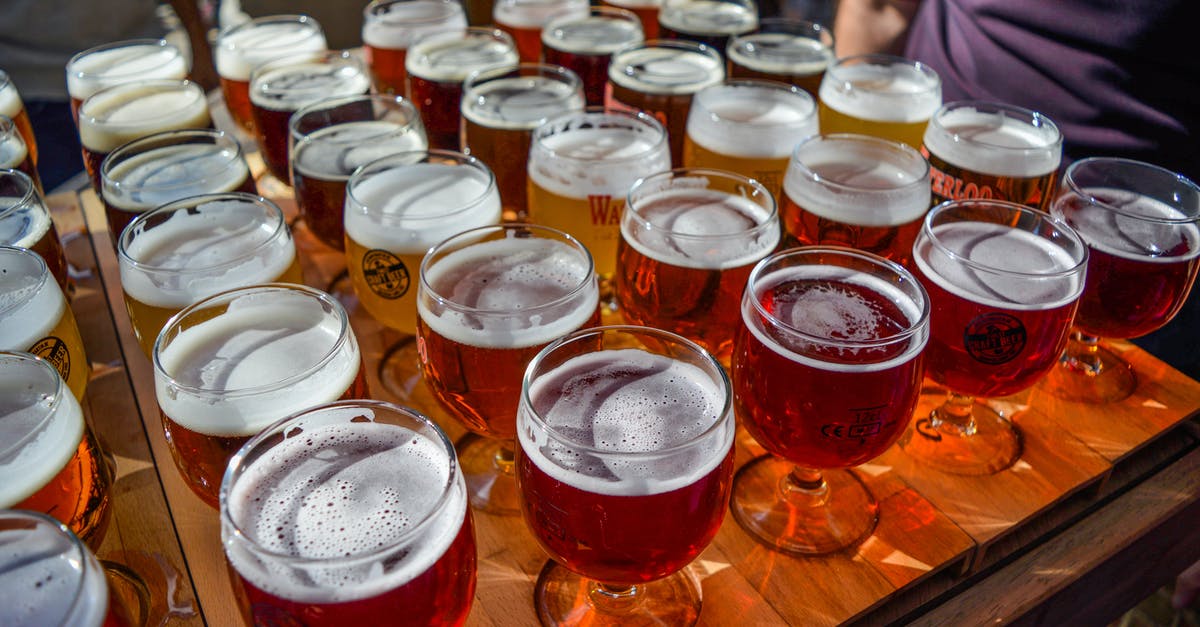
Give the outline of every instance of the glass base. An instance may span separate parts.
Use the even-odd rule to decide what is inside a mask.
[[[1069,349],[1047,376],[1043,386],[1051,395],[1064,400],[1096,404],[1116,403],[1132,395],[1137,386],[1137,380],[1131,365],[1109,349],[1096,345],[1082,354],[1075,354]]]
[[[455,444],[460,467],[466,484],[471,505],[476,510],[496,515],[515,516],[520,514],[518,490],[514,469],[514,453],[512,441],[493,439],[469,433],[459,439]]]
[[[735,476],[730,510],[735,520],[753,537],[778,551],[800,555],[817,555],[831,553],[858,545],[873,533],[879,518],[879,506],[865,484],[850,470],[806,471],[789,462],[768,455],[756,459],[745,465]],[[799,472],[810,472],[813,481],[796,481]]]
[[[944,397],[923,394],[915,415],[923,417],[915,419],[897,444],[903,451],[922,464],[948,474],[968,476],[983,476],[997,473],[1012,466],[1020,456],[1022,448],[1020,433],[1012,423],[986,405],[973,402],[971,406],[971,423],[967,426],[941,419],[937,415],[943,410],[940,404]]]
[[[701,588],[694,576],[686,569],[662,579],[634,586],[607,586],[585,578],[550,560],[544,567],[539,575],[534,594],[535,609],[542,624],[547,626],[570,625],[586,625],[590,627],[644,625],[660,625],[683,626],[693,625],[698,621],[701,605]]]
[[[418,353],[416,336],[402,335],[399,339],[386,350],[379,364],[379,378],[384,388],[391,394],[400,399],[408,399],[413,397],[417,386],[422,385],[422,371]]]

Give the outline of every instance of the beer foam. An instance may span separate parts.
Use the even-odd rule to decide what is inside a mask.
[[[105,623],[109,600],[105,574],[96,559],[57,527],[39,520],[34,527],[10,527],[0,530],[0,624],[10,627],[42,627],[58,625],[77,627],[99,627]]]
[[[12,196],[0,196],[0,245],[31,248],[46,235],[53,224],[48,211],[38,202],[25,202],[25,198]]]
[[[106,203],[122,210],[138,212],[194,195],[232,191],[241,187],[249,175],[249,168],[236,150],[215,144],[193,143],[158,147],[118,162],[105,173],[103,195]]]
[[[562,113],[582,110],[586,104],[580,89],[543,76],[522,76],[496,79],[475,86],[473,90],[464,94],[461,107],[462,116],[474,123],[485,127],[515,130],[532,130],[550,118]]]
[[[623,240],[648,258],[674,266],[702,269],[721,270],[751,265],[769,254],[779,242],[780,230],[774,213],[750,199],[724,192],[700,187],[676,187],[655,192],[636,200],[636,214],[630,213],[621,223]],[[770,228],[758,228],[770,220]]]
[[[592,15],[585,13],[564,18],[557,18],[547,25],[541,34],[543,46],[570,53],[584,55],[603,55],[610,54],[629,44],[644,40],[640,23],[606,16],[602,14]]]
[[[812,357],[805,348],[818,347],[832,350],[841,342],[860,343],[858,347],[845,345],[839,349],[844,357],[853,357],[869,351],[868,356],[880,350],[860,344],[896,335],[895,321],[860,293],[837,285],[857,286],[875,293],[898,308],[910,325],[921,319],[920,305],[901,289],[883,278],[848,268],[820,265],[781,268],[759,278],[757,295],[747,289],[741,304],[743,323],[759,342],[785,359],[816,369],[837,372],[870,372],[887,370],[904,364],[920,355],[928,339],[928,327],[912,336],[901,351],[883,350],[879,361],[863,363],[865,359],[849,359],[860,363],[846,363]],[[806,336],[789,336],[787,331],[773,333],[768,331],[766,322],[755,307],[755,300],[769,290],[773,291],[771,304],[767,306],[775,318]],[[829,340],[831,345],[815,344],[810,338]]]
[[[670,166],[670,157],[664,136],[649,130],[640,131],[632,123],[602,128],[580,126],[540,138],[530,154],[528,172],[531,182],[561,197],[582,199],[592,196],[606,195],[621,200],[636,180],[643,175],[667,170]]]
[[[725,70],[722,60],[696,51],[678,48],[649,46],[644,48],[638,48],[614,55],[608,71],[609,78],[612,82],[632,91],[653,94],[689,94],[725,80]]]
[[[171,212],[166,220],[155,219],[150,229],[143,220],[131,227],[135,233],[120,259],[121,284],[126,294],[138,301],[151,306],[181,309],[210,295],[237,287],[270,282],[281,276],[295,261],[296,253],[281,216],[263,215],[263,210],[245,201],[223,200],[198,204],[192,208]]]
[[[927,165],[914,154],[911,160],[919,162],[923,178],[913,173],[914,164],[902,163],[910,160],[886,144],[850,142],[833,139],[806,144],[792,159],[784,178],[783,192],[796,204],[814,215],[842,223],[863,226],[897,226],[910,223],[923,217],[930,207],[931,195]]]
[[[787,159],[796,145],[806,138],[818,133],[818,127],[815,104],[807,92],[799,91],[795,92],[751,84],[727,84],[708,88],[696,94],[687,122],[687,134],[694,142],[712,152],[733,157]]]
[[[249,93],[252,104],[264,109],[278,111],[295,111],[308,104],[329,98],[367,94],[372,81],[362,68],[354,65],[336,65],[310,62],[287,65],[265,71],[256,76]]]
[[[1047,175],[1057,170],[1061,160],[1061,137],[1056,127],[1045,122],[1042,126],[1033,126],[1030,121],[1012,117],[1004,111],[983,111],[967,105],[944,111],[938,115],[938,122],[930,124],[925,131],[924,145],[929,152],[950,164],[981,174],[1027,178]]]
[[[93,52],[77,58],[67,66],[67,84],[70,97],[83,101],[103,88],[119,84],[152,79],[185,79],[188,70],[187,63],[176,46],[151,43],[140,43]]]
[[[814,38],[787,33],[754,33],[741,36],[729,46],[727,53],[731,61],[736,65],[771,74],[810,75],[822,72],[834,61],[835,55],[831,47]]]
[[[450,82],[461,82],[473,71],[491,68],[515,67],[520,60],[513,44],[469,35],[433,35],[414,44],[406,54],[406,70],[411,75],[433,81]]]
[[[25,265],[32,266],[31,261],[11,252],[4,252],[0,257],[0,335],[0,350],[12,350],[25,351],[32,347],[34,343],[48,335],[66,312],[67,304],[61,290],[53,278],[47,273],[42,275],[22,274]]]
[[[521,29],[539,29],[551,19],[568,14],[580,17],[588,15],[589,3],[585,0],[496,0],[493,9],[493,20],[495,24]]]
[[[18,115],[23,109],[23,103],[19,93],[15,86],[10,81],[0,84],[0,114],[15,120]]]
[[[477,243],[446,255],[430,267],[423,280],[439,298],[434,303],[425,298],[418,298],[418,315],[435,333],[458,343],[487,348],[521,348],[546,344],[584,326],[597,310],[600,293],[593,277],[582,289],[589,277],[591,263],[577,250],[560,241],[532,238],[508,238]],[[460,307],[444,307],[441,301],[448,301]],[[576,298],[561,302],[574,293]]]
[[[709,474],[724,460],[733,443],[734,421],[723,413],[725,398],[721,385],[697,366],[639,349],[618,349],[588,353],[574,357],[538,377],[528,389],[533,408],[521,403],[518,436],[522,451],[543,473],[583,491],[616,496],[637,496],[663,493],[689,486]],[[551,436],[529,415],[533,410],[557,436]],[[653,455],[690,442],[696,445],[681,450]]]
[[[350,422],[340,424],[298,425],[304,432],[287,438],[254,460],[232,486],[226,502],[229,518],[260,550],[255,552],[231,537],[228,525],[222,525],[227,555],[235,570],[258,589],[297,603],[337,603],[372,597],[403,586],[431,568],[448,550],[466,522],[467,502],[461,475],[450,484],[452,463],[441,444],[402,426],[367,422]],[[259,551],[305,559],[327,559],[333,562],[297,569]],[[449,482],[449,495],[439,506],[439,500]]]
[[[1035,311],[1065,306],[1077,299],[1083,287],[1083,271],[1062,275],[1080,263],[1058,244],[1030,232],[1005,225],[983,222],[959,222],[934,226],[933,236],[953,257],[933,246],[931,238],[923,230],[914,247],[914,261],[924,276],[945,290],[963,299],[990,307],[1012,310]],[[974,268],[961,260],[966,260],[987,269]],[[1033,275],[1059,274],[1041,279]]]
[[[91,97],[81,106],[79,114],[79,132],[82,146],[96,153],[107,153],[126,142],[158,132],[171,130],[209,127],[211,123],[207,102],[203,90],[195,84],[177,84],[173,85],[134,83],[110,88]]]
[[[384,120],[369,120],[338,124],[317,130],[296,143],[293,152],[293,164],[297,171],[310,178],[347,181],[357,168],[387,155],[427,149],[427,143],[422,133],[415,128]]]
[[[156,393],[159,406],[171,420],[192,431],[212,436],[231,437],[251,436],[278,419],[307,408],[338,399],[349,389],[358,373],[361,357],[352,333],[348,342],[337,346],[344,319],[325,312],[326,304],[301,293],[272,290],[243,295],[232,301],[224,314],[184,329],[157,356],[162,368],[156,368]],[[175,381],[166,381],[164,373]]]
[[[662,27],[681,34],[704,35],[734,35],[754,30],[758,23],[758,16],[752,4],[747,5],[721,0],[666,0],[659,11],[659,22]]]
[[[326,41],[323,33],[315,21],[304,22],[270,22],[257,24],[251,23],[220,35],[214,54],[216,67],[219,75],[227,80],[248,81],[254,68],[268,61],[289,56],[326,50]]]
[[[1081,203],[1077,195],[1065,195],[1054,204],[1053,213],[1070,224],[1090,247],[1118,257],[1148,263],[1176,263],[1200,257],[1200,226],[1197,222],[1195,212],[1190,216],[1179,209],[1161,201],[1131,191],[1112,188],[1093,187],[1082,189],[1083,193],[1116,210]],[[1068,207],[1064,216],[1063,205]]]
[[[80,406],[66,386],[58,387],[59,379],[44,369],[40,363],[18,361],[10,357],[0,357],[0,480],[0,509],[14,508],[47,484],[63,469],[76,453],[84,435],[84,420]],[[62,392],[57,399],[53,396],[57,388]],[[5,319],[4,326],[11,326],[11,322]]]
[[[16,168],[23,163],[28,155],[28,151],[25,143],[18,132],[14,129],[12,133],[5,135],[0,135],[0,167],[7,168]],[[4,228],[0,226],[0,231]]]
[[[397,254],[422,254],[432,246],[463,230],[500,222],[501,207],[498,193],[484,173],[472,167],[429,163],[419,163],[382,171],[363,178],[355,188],[353,198],[348,197],[345,215],[346,235],[367,249],[381,249]]]
[[[863,63],[841,66],[836,69],[836,74],[827,73],[819,88],[819,98],[827,106],[845,115],[873,121],[904,123],[913,123],[928,120],[941,105],[941,94],[940,83],[911,66],[899,63],[884,65]]]
[[[387,49],[405,49],[429,34],[446,31],[465,32],[467,22],[461,4],[439,0],[409,0],[382,5],[377,9],[371,11],[364,21],[362,32],[363,43],[368,46]]]

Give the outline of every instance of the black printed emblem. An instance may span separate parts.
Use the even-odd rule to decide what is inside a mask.
[[[1027,337],[1026,329],[1021,321],[1015,317],[1005,313],[993,312],[978,316],[970,322],[964,332],[964,348],[976,360],[984,364],[995,365],[1006,363],[1018,356],[1024,348]]]
[[[71,372],[71,359],[69,351],[65,342],[57,337],[49,336],[36,343],[29,352],[49,362],[59,373],[64,381],[68,380]]]
[[[367,252],[363,258],[362,269],[367,286],[376,294],[385,299],[397,299],[406,294],[410,285],[410,273],[401,260],[396,256],[385,250],[374,249]]]

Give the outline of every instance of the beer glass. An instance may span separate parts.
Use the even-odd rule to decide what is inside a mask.
[[[112,151],[100,164],[101,191],[110,235],[115,247],[127,225],[140,214],[162,205],[195,195],[238,191],[257,196],[257,188],[237,140],[226,132],[209,129],[186,129],[155,134],[125,144]]]
[[[374,79],[376,92],[406,95],[406,52],[414,43],[431,34],[442,32],[463,33],[467,26],[465,12],[458,0],[373,0],[363,10],[364,20],[362,28],[363,51]]]
[[[509,224],[468,230],[432,247],[422,262],[417,296],[419,349],[424,379],[438,401],[472,433],[456,444],[472,505],[484,512],[511,515],[519,514],[513,465],[516,420],[521,378],[527,363],[547,344],[574,331],[600,324],[599,289],[589,252],[579,241],[561,231],[533,225]]]
[[[1048,118],[1036,112],[1007,104],[970,101],[960,101],[943,105],[932,117],[925,132],[921,152],[930,160],[933,203],[973,198],[1007,200],[1047,211],[1054,194],[1054,184],[1061,159],[1063,138],[1057,126]]]
[[[212,124],[204,89],[188,80],[165,79],[126,83],[103,89],[88,97],[79,108],[78,127],[85,167],[97,195],[102,194],[101,163],[113,150],[129,141],[157,133],[171,130],[211,128]]]
[[[0,169],[0,246],[9,246],[27,248],[40,255],[63,293],[69,293],[69,282],[68,267],[60,240],[48,209],[34,181],[22,172],[11,169]]]
[[[78,402],[82,402],[91,370],[74,315],[62,291],[51,275],[42,257],[27,249],[0,245],[0,350],[27,351],[44,359],[55,367]]]
[[[234,288],[272,282],[303,283],[303,276],[293,240],[280,207],[267,199],[249,194],[235,192],[192,196],[139,215],[122,233],[117,249],[121,282],[125,303],[134,333],[147,357],[152,357],[155,340],[169,319],[184,308],[209,296]]]
[[[1066,345],[1069,329],[1083,288],[1088,251],[1079,235],[1062,221],[1024,205],[996,200],[968,200],[943,203],[929,212],[914,245],[912,261],[933,302],[927,376],[947,389],[945,398],[932,394],[924,398],[915,420],[899,444],[913,458],[940,471],[961,475],[986,475],[1008,468],[1021,454],[1021,437],[1008,418],[975,399],[1008,395],[1027,389],[1053,368]]]
[[[655,39],[660,38],[658,20],[658,14],[663,0],[601,0],[599,5],[627,10],[635,14],[641,23],[645,39]]]
[[[78,122],[78,110],[83,101],[98,91],[115,85],[153,79],[185,79],[188,72],[188,62],[178,48],[165,40],[145,39],[134,39],[103,44],[78,53],[70,59],[65,67],[67,88],[74,119]]]
[[[655,174],[638,180],[631,188],[622,218],[615,285],[618,307],[627,322],[672,331],[700,345],[727,364],[740,320],[739,304],[752,266],[775,250],[781,238],[774,197],[759,182],[734,173],[700,168],[683,168]]]
[[[250,81],[250,97],[255,136],[268,171],[283,184],[290,184],[289,154],[288,150],[290,138],[289,120],[293,113],[307,105],[328,98],[366,95],[370,89],[370,74],[360,59],[345,50],[294,56],[266,62],[252,70]]]
[[[31,157],[31,153],[21,134],[12,119],[4,115],[0,115],[0,170],[9,169],[20,171],[29,177],[38,191],[44,193],[39,174]]]
[[[614,53],[608,76],[612,91],[605,106],[644,111],[656,118],[667,130],[672,164],[682,164],[682,152],[691,103],[695,93],[709,86],[722,82],[725,77],[724,61],[717,50],[700,43],[678,40],[651,40],[638,44],[633,44]]]
[[[250,76],[254,68],[268,61],[326,50],[326,42],[323,30],[316,20],[306,15],[269,15],[226,27],[219,32],[213,51],[214,60],[227,110],[240,128],[248,134],[255,133],[249,93]]]
[[[592,254],[606,300],[612,297],[611,281],[617,265],[616,254],[621,215],[629,188],[643,175],[670,169],[666,132],[658,122],[646,114],[593,109],[585,112],[566,114],[552,119],[535,131],[528,161],[529,185],[529,216],[531,221],[570,233],[579,239]]]
[[[733,467],[735,426],[729,382],[720,364],[695,343],[662,330],[628,326],[583,329],[552,344],[538,353],[525,372],[517,421],[519,489],[525,521],[540,545],[553,559],[541,570],[534,593],[534,606],[543,625],[588,624],[690,625],[696,622],[700,609],[700,588],[693,575],[680,571],[702,552],[716,534],[727,510]],[[667,512],[673,522],[660,525]]]
[[[283,417],[333,400],[367,397],[368,393],[358,345],[344,308],[328,294],[300,285],[278,283],[239,288],[216,294],[182,310],[170,319],[158,337],[153,350],[156,395],[166,439],[175,462],[186,483],[200,499],[216,509],[221,478],[231,457],[253,436]]]
[[[588,13],[589,4],[587,0],[494,0],[492,17],[494,25],[509,34],[514,39],[521,63],[538,63],[542,61],[542,29],[551,18],[569,15],[582,17]]]
[[[914,148],[921,147],[926,127],[931,117],[942,104],[941,80],[934,70],[919,62],[899,57],[875,54],[840,58],[828,68],[818,89],[820,126],[822,134],[859,133],[905,143]]]
[[[758,23],[758,8],[754,0],[664,0],[658,12],[659,37],[663,39],[676,39],[693,41],[705,44],[720,52],[724,51],[732,37],[756,30]]]
[[[1129,396],[1137,388],[1137,377],[1128,363],[1100,344],[1099,338],[1135,338],[1163,327],[1184,306],[1200,265],[1200,187],[1183,176],[1151,164],[1119,158],[1096,157],[1077,161],[1069,166],[1050,212],[1074,228],[1090,248],[1087,277],[1074,322],[1074,332],[1062,360],[1047,381],[1053,394],[1073,400],[1097,403],[1115,402]]]
[[[785,246],[820,245],[846,246],[874,253],[907,265],[923,217],[930,207],[930,169],[927,161],[913,148],[904,144],[863,135],[839,134],[813,137],[795,148],[784,179],[780,210],[784,231]]]
[[[28,113],[25,108],[20,94],[8,73],[0,68],[0,115],[10,118],[14,124],[29,152],[31,161],[36,165],[38,158],[38,150],[36,140]]]
[[[836,59],[834,38],[831,29],[815,22],[774,17],[761,19],[756,30],[732,37],[725,52],[730,64],[730,75],[735,78],[752,78],[776,80],[798,86],[816,98],[826,69]]]
[[[682,166],[721,169],[738,173],[756,180],[764,185],[773,196],[778,197],[792,151],[801,141],[818,133],[815,101],[808,93],[796,87],[772,81],[758,80],[729,80],[706,88],[695,94],[687,122]]]
[[[220,489],[221,534],[225,555],[234,575],[235,596],[246,624],[293,624],[313,627],[397,623],[408,625],[460,625],[466,621],[474,596],[477,557],[472,519],[454,449],[444,433],[428,418],[410,409],[377,401],[354,400],[318,406],[277,421],[244,445],[231,461]]]
[[[410,101],[400,96],[388,94],[340,97],[322,100],[298,110],[290,119],[291,178],[299,211],[311,232],[323,243],[340,251],[344,250],[344,214],[347,181],[356,169],[386,155],[427,149],[428,145],[420,116]]]
[[[636,15],[629,11],[608,7],[592,7],[585,13],[568,12],[553,18],[546,24],[541,35],[544,62],[568,68],[581,78],[587,106],[602,106],[608,79],[608,67],[613,53],[626,45],[644,41],[641,24]]]
[[[495,174],[506,219],[524,219],[527,213],[527,162],[534,130],[548,120],[564,113],[583,111],[585,104],[581,81],[575,73],[559,66],[523,63],[515,68],[502,68],[473,72],[464,83],[461,109],[464,122],[462,140],[464,151],[488,164]]]
[[[463,82],[473,71],[496,67],[515,68],[519,61],[514,42],[506,32],[492,28],[468,28],[465,33],[440,33],[429,36],[412,45],[406,60],[408,91],[412,100],[419,110],[432,148],[451,150],[461,150],[461,106]]]
[[[742,318],[731,363],[737,413],[749,433],[769,452],[742,467],[734,481],[732,511],[735,520],[757,540],[780,551],[795,554],[825,554],[856,545],[871,535],[878,521],[879,505],[864,483],[849,468],[866,463],[889,448],[903,434],[918,400],[930,330],[930,299],[918,280],[899,264],[872,254],[841,247],[805,247],[786,250],[761,261],[752,271],[740,305]]]
[[[29,353],[0,351],[0,440],[0,509],[22,509],[35,511],[55,517],[91,546],[98,547],[103,539],[110,517],[110,496],[113,479],[112,469],[85,420],[80,406],[51,363]]]

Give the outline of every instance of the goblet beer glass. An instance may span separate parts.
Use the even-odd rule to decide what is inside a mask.
[[[217,508],[221,478],[231,457],[249,439],[283,416],[338,399],[365,398],[368,392],[359,349],[344,308],[328,294],[303,286],[278,283],[235,289],[206,298],[173,316],[157,338],[153,353],[156,395],[166,438],[176,464],[189,487],[206,503]]]
[[[773,252],[781,239],[774,198],[759,182],[731,172],[686,167],[652,175],[638,180],[632,187],[622,216],[616,279],[616,298],[626,322],[672,331],[693,340],[727,364],[736,330],[740,324],[740,303],[748,275],[757,262]]]
[[[364,53],[374,79],[376,91],[380,93],[391,93],[406,96],[406,55],[408,48],[421,39],[434,33],[447,32],[463,32],[467,27],[466,15],[462,5],[456,0],[373,0],[363,10],[362,40]]]
[[[561,231],[533,225],[510,224],[467,230],[431,248],[422,263],[417,299],[419,351],[425,380],[439,402],[473,434],[456,443],[473,507],[493,513],[518,514],[513,458],[521,377],[528,362],[547,344],[576,330],[600,324],[599,291],[589,252],[578,241]]]
[[[914,148],[921,147],[926,127],[931,117],[942,104],[940,77],[930,67],[918,62],[888,55],[863,55],[839,59],[828,68],[818,90],[820,127],[823,134],[858,133],[904,143]]]
[[[608,67],[613,53],[623,47],[644,40],[641,24],[636,15],[626,10],[609,7],[592,7],[587,12],[579,13],[569,11],[550,20],[541,32],[543,60],[548,64],[559,65],[575,72],[581,78],[587,106],[600,106],[604,104],[604,96],[608,78]]]
[[[550,345],[535,357],[526,370],[517,422],[519,480],[522,510],[533,535],[552,559],[541,572],[534,593],[535,607],[543,625],[570,623],[594,625],[654,624],[689,625],[696,622],[700,609],[699,584],[687,573],[680,573],[714,538],[727,510],[733,465],[734,421],[729,383],[720,364],[695,343],[665,331],[641,327],[617,326],[581,330]],[[655,524],[667,511],[680,524]]]
[[[751,78],[777,80],[800,87],[816,99],[825,70],[835,59],[834,40],[831,30],[817,23],[783,18],[764,18],[755,30],[731,38],[725,53],[730,63],[730,76],[736,78]]]
[[[976,401],[977,397],[1005,396],[1026,389],[1051,370],[1062,353],[1083,287],[1088,251],[1078,234],[1063,222],[1037,210],[1007,201],[970,200],[945,202],[929,212],[914,245],[912,261],[933,302],[927,376],[947,389],[946,400],[929,412],[923,404],[911,429],[903,436],[900,446],[917,460],[949,474],[984,475],[1008,468],[1021,453],[1020,435],[1007,417]]]
[[[23,101],[16,86],[7,72],[0,70],[0,115],[11,118],[29,151],[31,160],[35,166],[38,158],[37,144],[28,113],[23,105]]]
[[[134,39],[103,44],[78,53],[65,66],[67,89],[74,118],[78,123],[78,110],[83,101],[98,91],[116,85],[153,79],[185,79],[188,71],[188,63],[180,49],[164,40],[146,39]]]
[[[0,115],[0,169],[14,169],[26,174],[32,181],[38,191],[44,193],[38,172],[32,157],[32,153],[12,119],[4,115]]]
[[[732,37],[755,30],[758,23],[758,8],[754,0],[664,0],[658,12],[659,37],[663,39],[675,39],[699,42],[723,52]]]
[[[394,623],[409,625],[461,625],[469,612],[475,589],[476,551],[471,514],[451,443],[433,422],[413,410],[377,401],[350,400],[313,407],[274,423],[244,445],[232,459],[221,486],[221,534],[241,612],[247,624],[300,624],[313,627]]]
[[[902,435],[918,400],[930,319],[930,301],[920,283],[901,265],[872,254],[839,247],[806,247],[787,250],[762,260],[751,272],[741,303],[742,320],[732,359],[732,377],[740,422],[769,453],[743,466],[735,478],[732,511],[737,522],[758,540],[781,551],[797,554],[824,554],[853,546],[872,534],[878,519],[878,504],[860,479],[847,468],[865,463],[882,453]]]
[[[10,246],[30,249],[40,255],[62,291],[68,294],[69,286],[68,267],[60,240],[46,204],[33,179],[17,169],[0,169],[0,246]]]
[[[1074,333],[1058,369],[1054,369],[1048,383],[1052,393],[1069,399],[1097,403],[1116,402],[1131,395],[1138,385],[1131,365],[1100,344],[1100,338],[1137,338],[1160,328],[1174,317],[1187,299],[1200,265],[1200,187],[1186,178],[1154,165],[1125,159],[1097,157],[1077,161],[1068,168],[1051,212],[1078,232],[1090,249],[1086,282],[1074,321]]]

